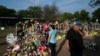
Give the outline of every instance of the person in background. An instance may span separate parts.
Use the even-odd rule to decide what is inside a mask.
[[[71,56],[82,56],[83,52],[83,39],[82,38],[84,35],[83,31],[80,29],[80,25],[81,25],[79,21],[75,21],[73,27],[68,30],[66,37],[67,41],[66,39],[67,44],[67,48],[70,52]]]
[[[19,26],[17,31],[17,35],[19,40],[22,40],[23,36],[24,36],[23,27],[24,26]]]
[[[57,31],[54,25],[50,25],[50,29],[48,39],[49,46],[51,50],[51,56],[56,56],[56,39]]]
[[[41,34],[40,25],[38,25],[36,31],[38,34]]]

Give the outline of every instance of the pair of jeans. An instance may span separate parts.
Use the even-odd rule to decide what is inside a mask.
[[[70,52],[71,56],[82,56],[83,54],[83,50],[70,50]]]
[[[49,45],[51,52],[51,56],[56,56],[56,42],[55,44],[51,43],[49,43]]]

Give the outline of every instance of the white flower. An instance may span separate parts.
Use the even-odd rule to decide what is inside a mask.
[[[6,40],[8,44],[13,45],[14,45],[14,44],[17,40],[17,36],[14,36],[13,33],[11,33],[7,35]]]

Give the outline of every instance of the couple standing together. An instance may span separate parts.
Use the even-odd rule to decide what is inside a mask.
[[[83,31],[80,29],[80,22],[79,21],[75,21],[73,27],[68,30],[66,36],[66,45],[68,50],[70,50],[70,56],[82,56],[83,54],[83,39],[82,38],[84,35]],[[48,43],[51,50],[51,56],[56,56],[56,43],[57,41],[56,40],[57,30],[56,30],[54,25],[50,25],[49,37],[48,38]]]

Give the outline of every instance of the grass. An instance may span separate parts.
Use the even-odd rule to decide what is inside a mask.
[[[5,39],[7,35],[7,34],[11,33],[15,33],[15,27],[7,27],[6,25],[5,30],[1,30],[0,28],[0,43],[5,43],[6,39]]]
[[[6,37],[7,35],[7,34],[11,33],[15,33],[15,27],[5,27],[5,30],[1,30],[0,28],[0,37]]]
[[[6,42],[5,38],[1,38],[0,36],[0,44],[5,43]]]
[[[8,33],[9,34],[9,33],[15,33],[15,27],[12,27],[10,26],[9,27],[7,26],[5,27],[5,30],[2,30],[0,29],[0,56],[3,56],[3,54],[6,52],[6,48],[7,48],[8,44],[6,43],[6,39],[5,39]],[[0,28],[1,28],[1,27]]]

